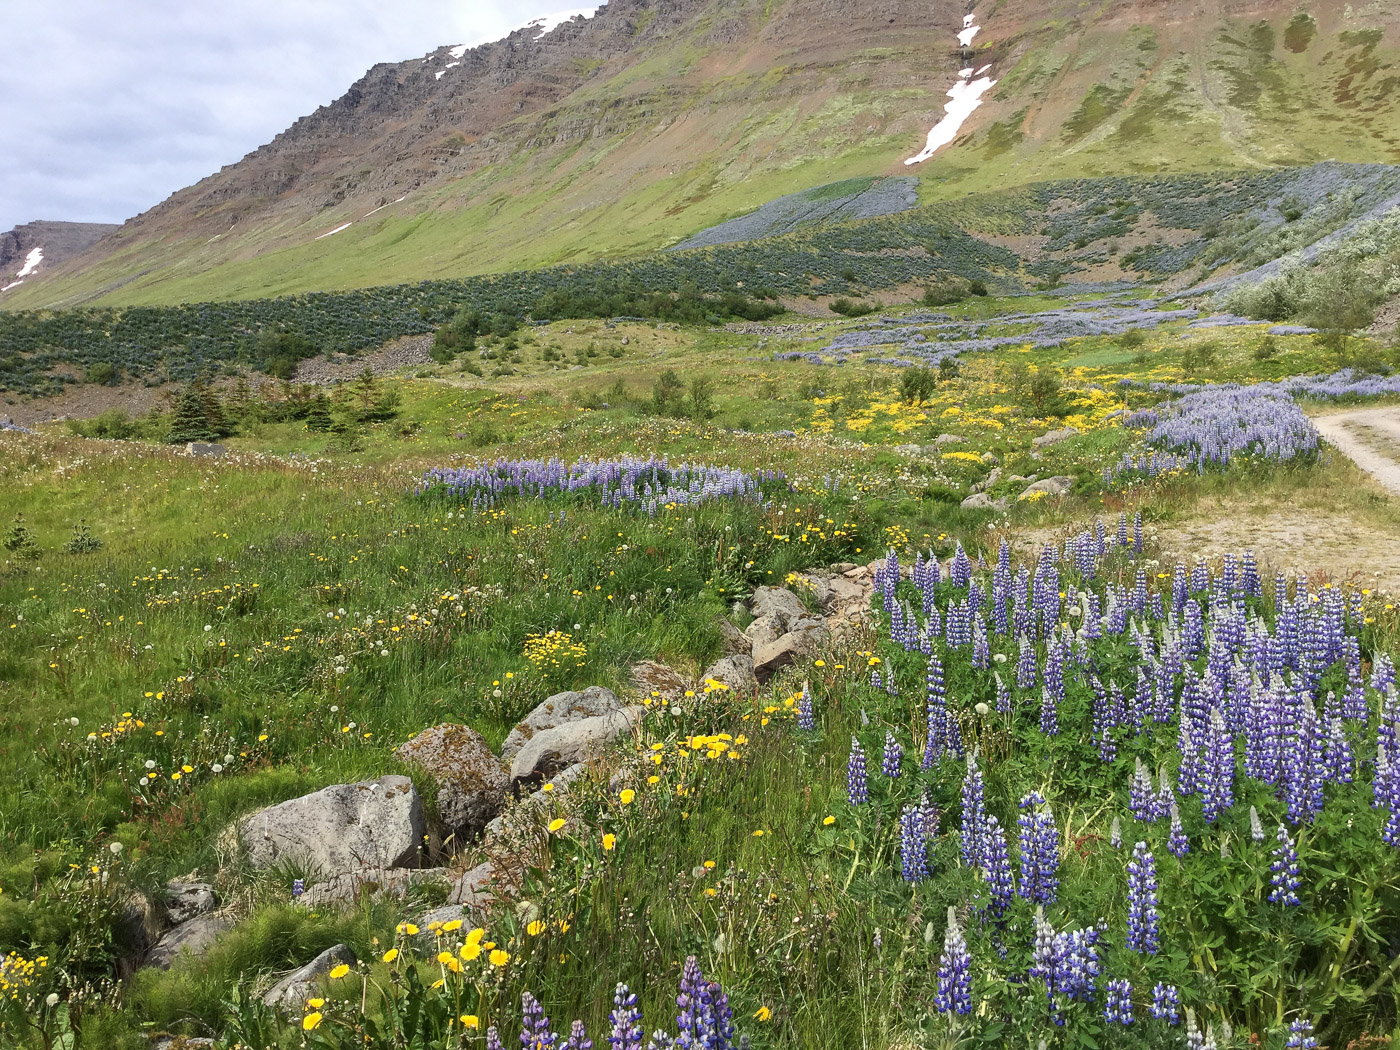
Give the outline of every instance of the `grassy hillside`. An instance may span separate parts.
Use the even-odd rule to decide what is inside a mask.
[[[948,50],[952,38],[901,29],[885,47],[849,54],[830,41],[792,43],[778,12],[757,21],[735,54],[715,46],[705,26],[683,40],[655,43],[615,74],[609,65],[548,113],[520,118],[499,133],[510,147],[471,171],[435,181],[369,217],[370,203],[309,210],[281,200],[228,229],[203,215],[158,211],[88,260],[11,291],[0,303],[6,309],[89,302],[147,304],[241,298],[459,276],[631,255],[662,248],[786,194],[853,177],[898,174],[940,112],[961,57]],[[957,143],[917,170],[925,202],[1054,178],[1267,167],[1325,160],[1381,162],[1398,160],[1395,15],[1374,7],[1346,16],[1321,8],[1301,20],[1292,6],[1270,6],[1255,20],[1210,13],[1184,21],[1110,5],[1096,14],[1007,3],[988,11],[970,63],[991,63],[999,82]],[[804,60],[789,66],[773,40],[799,50]],[[354,225],[330,238],[318,237],[351,220]]]

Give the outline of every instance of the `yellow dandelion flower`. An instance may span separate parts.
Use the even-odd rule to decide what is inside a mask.
[[[350,971],[350,967],[346,964],[341,964],[332,969],[328,975],[333,979],[341,979],[348,975]]]
[[[499,968],[507,965],[510,960],[510,955],[500,948],[492,950],[489,956],[489,960],[492,965]]]
[[[314,1011],[303,1018],[302,1026],[304,1031],[311,1031],[317,1028],[321,1023],[323,1019],[322,1013],[318,1011]]]

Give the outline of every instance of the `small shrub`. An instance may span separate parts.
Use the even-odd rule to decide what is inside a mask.
[[[843,297],[832,302],[829,307],[831,311],[840,315],[853,318],[867,315],[876,311],[879,307],[865,303],[853,301]]]
[[[104,546],[103,541],[92,534],[90,528],[87,524],[85,519],[80,519],[79,523],[73,527],[73,536],[65,543],[61,549],[66,554],[81,554],[94,553],[101,550]]]
[[[900,380],[900,393],[906,403],[913,404],[920,404],[932,398],[936,391],[938,383],[938,376],[932,369],[921,367],[905,369]]]
[[[1253,349],[1252,354],[1255,361],[1264,362],[1273,360],[1280,352],[1275,337],[1266,335]]]
[[[27,527],[24,523],[22,514],[17,513],[9,533],[3,543],[4,549],[17,559],[28,560],[35,560],[40,556],[41,550]]]
[[[97,362],[88,367],[85,374],[86,382],[98,385],[115,385],[118,379],[118,372],[114,365],[107,362]]]

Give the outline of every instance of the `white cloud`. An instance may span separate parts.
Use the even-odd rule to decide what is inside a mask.
[[[120,222],[266,143],[301,116],[337,98],[374,63],[412,59],[446,44],[492,40],[555,6],[544,0],[404,0],[392,5],[370,0],[221,0],[195,4],[174,0],[65,0],[61,3],[8,5],[5,15],[6,60],[0,64],[0,98],[5,98],[5,117],[0,122],[0,232],[35,219]]]

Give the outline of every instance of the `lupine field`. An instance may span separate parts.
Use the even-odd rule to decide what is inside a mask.
[[[1320,437],[1318,413],[1392,404],[1400,390],[1387,342],[1240,316],[1212,299],[1148,299],[1134,291],[967,297],[942,307],[894,306],[857,320],[681,325],[651,319],[564,319],[486,335],[460,358],[320,389],[268,382],[196,386],[140,416],[0,425],[0,736],[9,790],[0,796],[0,1046],[83,1048],[696,1048],[1367,1048],[1400,1045],[1400,621],[1395,597],[1325,558],[1278,555],[1271,533],[1224,551],[1171,546],[1174,525],[1249,508],[1300,514],[1319,504],[1352,524],[1365,558],[1387,558],[1400,539],[1395,500]],[[636,717],[582,770],[512,784],[511,822],[480,841],[447,841],[434,779],[395,750],[432,725],[466,724],[497,750],[546,696],[591,685],[615,689]],[[425,833],[409,868],[443,870],[392,893],[367,885],[337,903],[323,874],[292,862],[258,867],[234,831],[245,816],[323,788],[406,775],[424,799]],[[731,686],[709,674],[754,618],[758,588],[786,588],[820,632],[764,681]],[[10,319],[15,340],[83,331],[82,353],[130,355],[161,324],[175,346],[201,309]],[[148,964],[174,879],[208,884],[219,924],[210,941],[163,968]],[[453,316],[452,288],[421,288],[382,300],[363,345]],[[515,874],[494,899],[448,908],[451,882],[486,861]],[[1366,170],[1351,198],[1313,218],[1332,229],[1390,190],[1387,169]],[[308,326],[381,294],[258,306]],[[263,1001],[279,980],[334,946],[346,950],[287,999]],[[220,457],[186,456],[179,434],[193,412],[227,447]],[[1287,180],[1265,175],[1232,187],[1238,208],[1265,211]],[[1264,221],[1236,232],[1241,260],[1287,228]],[[875,250],[908,215],[861,226]],[[635,673],[658,663],[683,684],[669,691]],[[1080,220],[1115,222],[1081,187]],[[855,611],[822,597],[842,584],[861,595]],[[1161,185],[1155,208],[1188,207]],[[1307,183],[1325,200],[1328,167]],[[241,304],[217,323],[245,325]]]

